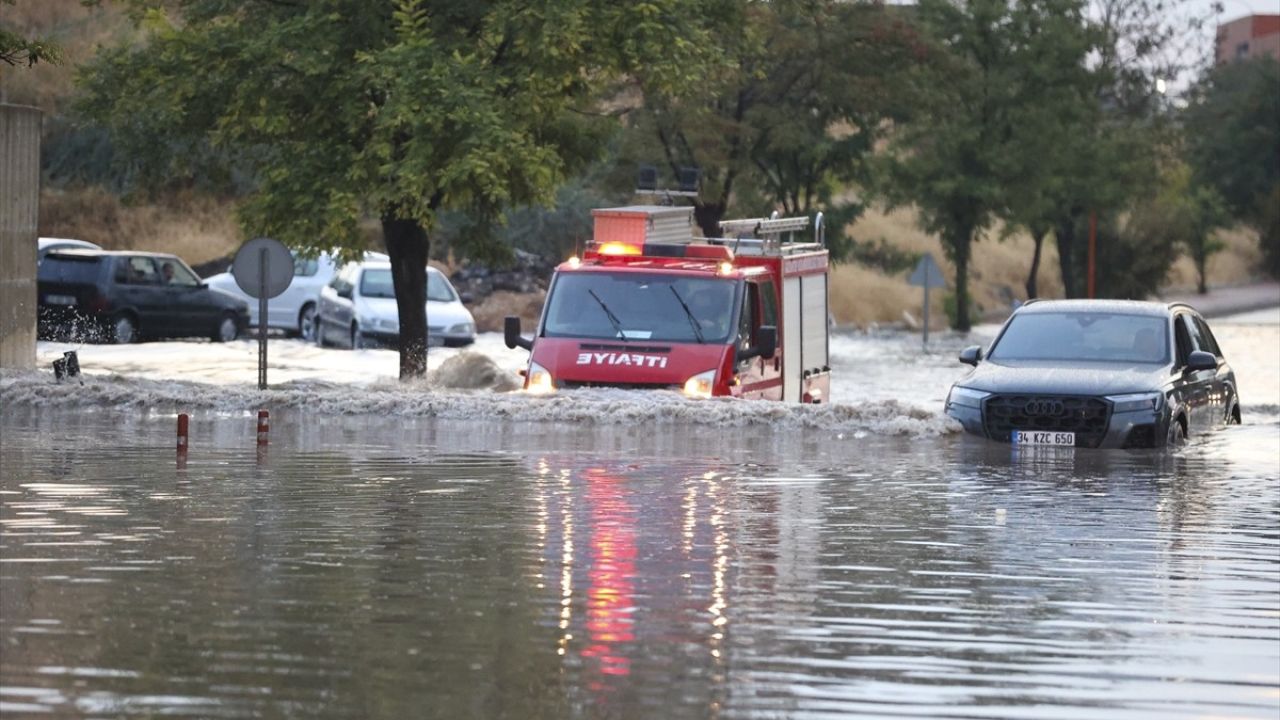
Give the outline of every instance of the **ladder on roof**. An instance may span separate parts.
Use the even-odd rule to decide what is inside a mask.
[[[719,226],[724,236],[724,243],[732,242],[735,254],[741,252],[745,254],[780,254],[783,248],[782,235],[791,234],[791,241],[786,244],[788,249],[801,250],[825,247],[825,227],[822,213],[817,214],[814,230],[814,241],[810,243],[797,243],[794,239],[794,233],[805,230],[809,224],[809,218],[805,216],[780,218],[776,210],[770,218],[751,218],[720,221]]]

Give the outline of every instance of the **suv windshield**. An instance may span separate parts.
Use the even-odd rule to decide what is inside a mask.
[[[84,283],[91,284],[96,283],[99,273],[101,256],[66,255],[50,254],[39,264],[37,276],[38,281],[70,283]]]
[[[549,298],[544,329],[544,336],[719,343],[726,343],[734,326],[736,283],[731,280],[648,274],[583,272],[559,275]]]
[[[394,288],[390,270],[386,268],[369,268],[362,273],[360,283],[360,295],[369,298],[395,298]],[[428,301],[449,302],[453,301],[456,297],[450,285],[440,273],[427,271],[427,281],[426,296]]]
[[[992,360],[1051,360],[1101,362],[1129,362],[1161,364],[1169,362],[1168,320],[1159,316],[1104,313],[1066,312],[1056,313],[1039,312],[1022,314],[1015,317],[988,356]]]

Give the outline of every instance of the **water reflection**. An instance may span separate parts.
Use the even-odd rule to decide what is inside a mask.
[[[1180,453],[1024,453],[971,439],[841,438],[819,433],[594,429],[274,415],[270,450],[257,456],[251,417],[194,418],[187,467],[175,465],[170,418],[6,413],[0,417],[0,528],[0,711],[8,714],[395,717],[785,717],[802,716],[1165,717],[1176,714],[1274,717],[1280,709],[1280,425],[1260,423],[1221,433]]]

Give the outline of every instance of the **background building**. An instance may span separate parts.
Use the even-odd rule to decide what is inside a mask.
[[[1266,56],[1280,60],[1280,15],[1252,15],[1219,25],[1216,37],[1215,63],[1220,64]]]

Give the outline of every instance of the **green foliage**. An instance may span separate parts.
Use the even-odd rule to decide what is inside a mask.
[[[962,325],[959,320],[957,298],[955,292],[944,292],[942,299],[943,309],[944,313],[948,319],[949,325],[954,328]],[[981,317],[980,309],[975,302],[968,305],[967,324],[970,327],[980,321]]]
[[[150,33],[145,44],[109,49],[84,73],[82,113],[110,128],[120,156],[136,164],[137,175],[154,183],[248,168],[257,185],[240,209],[246,235],[271,235],[301,250],[338,249],[351,258],[363,248],[362,217],[379,218],[392,263],[402,328],[401,376],[425,373],[424,269],[429,235],[443,209],[466,213],[463,247],[480,255],[501,254],[489,244],[504,207],[550,202],[566,174],[599,154],[600,94],[621,78],[643,74],[658,88],[673,89],[700,73],[712,54],[700,3],[667,0],[617,4],[608,0],[562,0],[533,4],[511,0],[483,3],[460,0],[310,0],[306,2],[229,2],[225,0],[179,0],[173,4],[134,0],[135,18]]]
[[[1076,113],[1090,39],[1079,0],[1026,0],[1012,4],[999,0],[971,0],[955,3],[944,0],[923,0],[919,6],[919,22],[938,48],[932,62],[921,67],[918,81],[931,89],[929,100],[897,134],[881,186],[892,203],[913,203],[919,208],[924,228],[941,236],[945,252],[957,267],[955,327],[965,331],[970,325],[968,266],[972,243],[999,217],[1013,217],[1022,222],[1040,222],[1051,206],[1054,171],[1043,171],[1035,162],[1038,153],[1051,153],[1059,170],[1069,155],[1054,152],[1054,139],[1068,134]]]
[[[1157,199],[1140,203],[1120,221],[1108,219],[1099,222],[1097,238],[1097,267],[1096,290],[1099,297],[1143,300],[1166,282],[1169,270],[1178,256],[1179,247],[1174,238],[1179,228],[1178,221],[1167,213],[1168,207]]]
[[[599,119],[586,113],[596,101],[603,81],[640,68],[667,79],[697,67],[697,47],[706,40],[696,22],[675,23],[676,3],[557,2],[534,7],[514,2],[496,3],[329,0],[305,3],[227,3],[220,0],[184,0],[173,17],[139,2],[141,23],[151,31],[147,45],[110,49],[84,74],[84,114],[105,124],[140,176],[154,182],[201,175],[242,162],[253,169],[259,189],[243,206],[246,233],[274,235],[299,248],[358,247],[361,216],[412,218],[430,230],[441,208],[465,211],[478,226],[496,222],[505,206],[550,202],[567,171],[596,155]]]
[[[854,220],[862,206],[837,200],[837,193],[849,183],[865,180],[866,163],[888,120],[906,104],[894,77],[914,59],[912,28],[897,19],[895,10],[878,4],[829,0],[767,3],[734,0],[720,4],[715,37],[727,59],[688,89],[674,94],[654,85],[648,75],[639,78],[645,102],[630,119],[634,131],[626,153],[637,162],[661,162],[671,178],[683,165],[703,168],[701,195],[694,201],[696,218],[705,235],[719,235],[717,223],[732,207],[736,215],[761,216],[776,208],[786,215],[810,214],[821,208],[828,213],[828,238],[839,237],[840,223]]]
[[[1227,209],[1259,231],[1269,272],[1280,278],[1280,209],[1280,111],[1280,63],[1268,57],[1219,66],[1208,72],[1194,89],[1184,116],[1189,159],[1198,182],[1215,188]]]
[[[0,23],[0,62],[12,66],[24,65],[29,68],[41,62],[57,65],[64,61],[63,51],[56,43],[44,38],[27,38]],[[0,0],[0,5],[14,5],[16,0]]]

